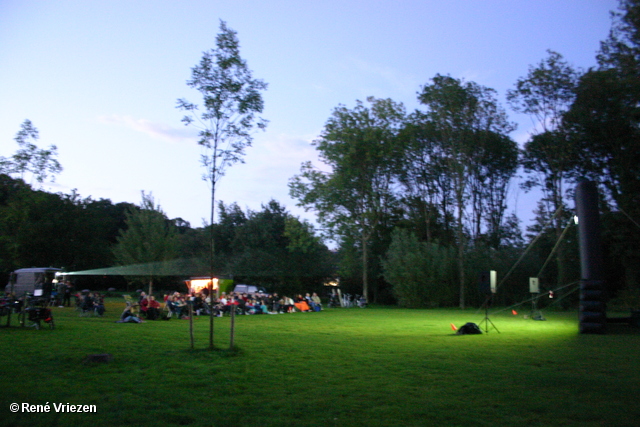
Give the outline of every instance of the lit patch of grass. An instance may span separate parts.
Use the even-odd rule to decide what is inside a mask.
[[[576,313],[545,313],[548,321],[533,321],[501,311],[490,316],[499,332],[491,328],[488,334],[457,336],[449,325],[483,321],[484,312],[453,310],[408,310],[393,308],[335,309],[322,312],[236,317],[235,349],[229,350],[229,318],[215,318],[215,351],[208,351],[208,317],[194,318],[196,350],[190,350],[189,321],[176,319],[135,324],[115,324],[122,309],[121,300],[109,301],[103,318],[80,317],[72,308],[54,309],[57,328],[52,331],[13,327],[0,329],[0,363],[8,380],[3,383],[2,411],[5,425],[120,425],[124,424],[241,426],[250,425],[345,426],[504,425],[638,425],[640,410],[635,401],[640,389],[637,365],[640,335],[629,328],[607,335],[578,335]],[[95,404],[99,414],[37,414],[9,413],[8,407],[11,402]],[[111,353],[114,360],[106,364],[82,362],[88,354]]]

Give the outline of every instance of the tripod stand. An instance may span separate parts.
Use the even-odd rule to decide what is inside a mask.
[[[490,293],[486,298],[483,304],[483,306],[485,310],[485,318],[480,322],[480,326],[482,330],[482,325],[484,322],[485,333],[489,333],[489,325],[499,333],[501,333],[490,319],[488,313],[488,311],[492,297]]]
[[[530,318],[534,320],[546,320],[537,306],[537,302],[539,295],[540,294],[535,293],[534,295],[532,292],[532,309],[530,314]]]

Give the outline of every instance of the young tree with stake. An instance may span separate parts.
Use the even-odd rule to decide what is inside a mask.
[[[204,52],[200,63],[192,68],[191,79],[186,82],[188,86],[199,91],[203,99],[201,111],[196,104],[183,99],[178,100],[177,107],[187,113],[182,120],[186,125],[193,125],[199,129],[199,143],[206,151],[201,157],[201,162],[207,171],[202,178],[211,184],[210,241],[210,273],[212,280],[214,275],[214,239],[213,230],[216,184],[224,174],[227,167],[238,162],[242,162],[246,147],[250,147],[253,139],[252,134],[256,129],[265,129],[268,121],[256,116],[263,111],[263,101],[261,93],[268,85],[260,79],[254,79],[245,61],[240,57],[237,33],[221,21],[220,32],[216,38],[216,48]],[[213,349],[213,312],[210,314],[210,348]],[[213,290],[210,284],[210,296]]]

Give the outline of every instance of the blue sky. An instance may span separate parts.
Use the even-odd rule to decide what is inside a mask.
[[[320,133],[333,108],[342,103],[349,107],[371,95],[404,103],[409,112],[418,107],[416,92],[439,72],[496,89],[511,118],[520,126],[511,136],[522,144],[531,130],[531,121],[508,110],[504,95],[529,68],[547,56],[547,48],[559,52],[573,65],[585,69],[595,65],[595,54],[610,29],[609,12],[617,8],[616,0],[412,0],[382,1],[326,0],[321,2],[279,1],[58,0],[54,1],[0,0],[0,156],[10,156],[18,148],[13,139],[24,119],[30,119],[40,132],[40,146],[57,145],[64,172],[46,190],[68,193],[75,189],[83,197],[140,203],[141,191],[150,192],[170,218],[180,217],[200,227],[210,211],[209,185],[201,180],[200,151],[194,130],[181,124],[182,113],[174,107],[179,97],[199,104],[198,95],[184,84],[204,51],[214,48],[220,18],[239,34],[241,53],[256,77],[268,82],[263,117],[271,121],[266,132],[257,133],[243,164],[233,165],[217,187],[217,197],[227,203],[237,202],[243,209],[258,210],[273,197],[296,215],[313,220],[288,197],[287,181],[299,171],[301,162],[318,159],[311,143]],[[510,210],[527,222],[538,196],[513,187],[510,193]]]

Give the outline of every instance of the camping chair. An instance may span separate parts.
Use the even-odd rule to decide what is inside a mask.
[[[131,296],[129,295],[123,295],[123,297],[125,301],[126,306],[131,307],[131,312],[136,315],[139,314],[139,304],[133,300]]]
[[[162,310],[160,317],[162,319],[168,320],[174,316],[174,314],[178,317],[176,311],[175,313],[173,304],[174,305],[170,298],[169,298],[164,301],[164,302]]]
[[[81,297],[80,299],[79,297],[79,304],[80,316],[87,316],[98,315],[97,308],[97,307],[94,302],[95,301],[93,298],[89,300],[86,299]]]

